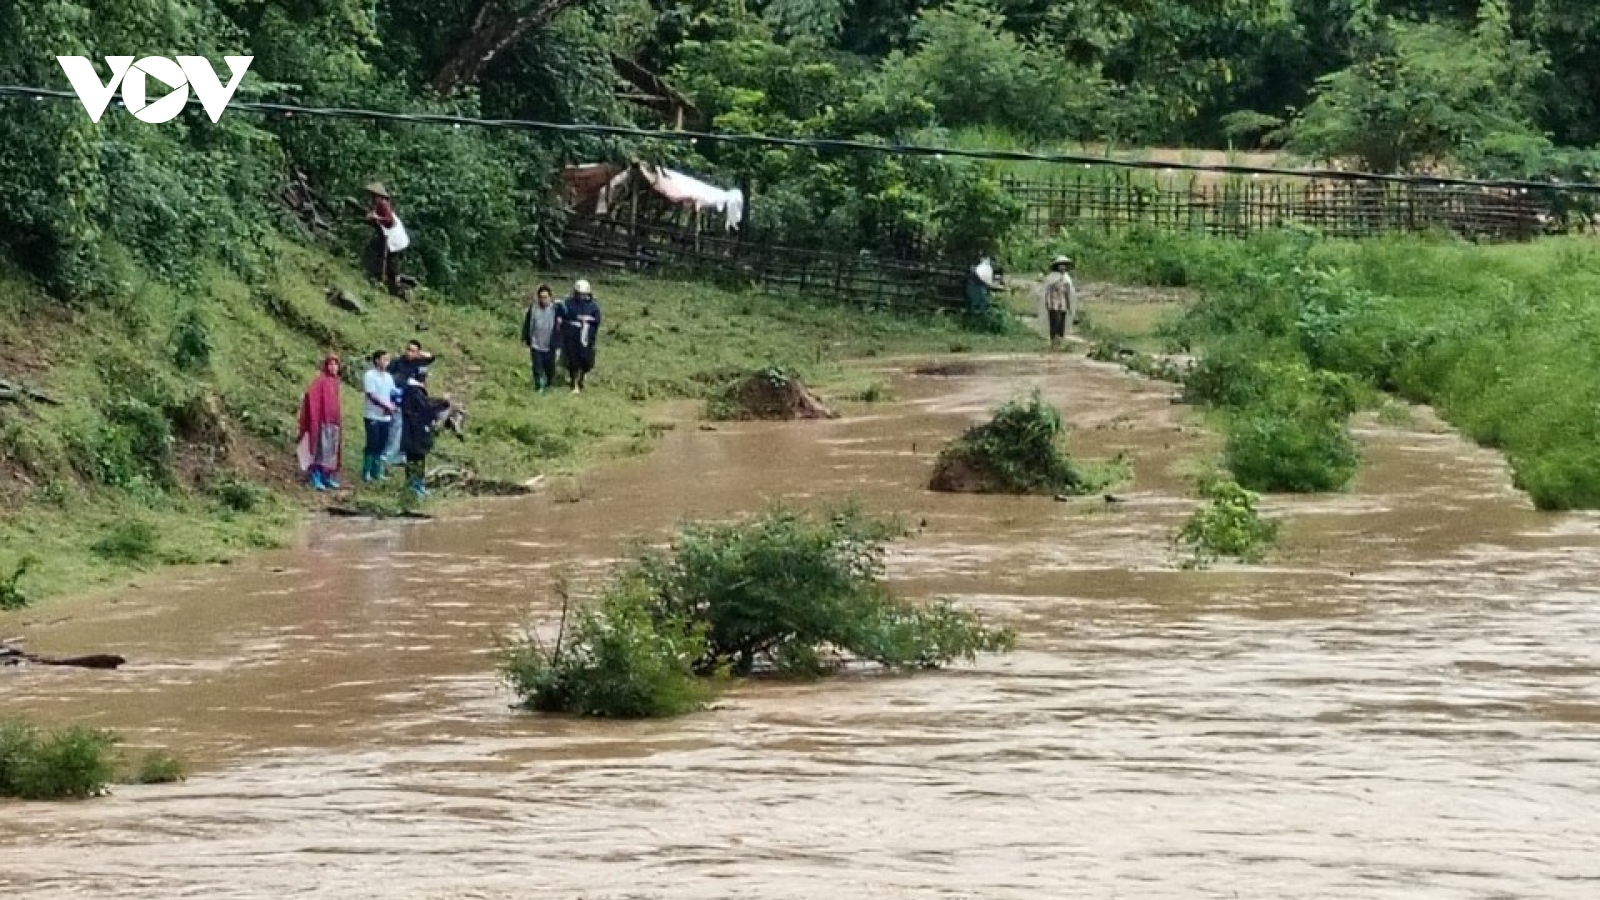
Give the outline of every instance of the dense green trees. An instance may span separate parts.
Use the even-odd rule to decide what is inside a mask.
[[[942,139],[946,130],[983,127],[1035,143],[1273,145],[1386,170],[1438,165],[1484,174],[1583,177],[1600,129],[1600,6],[1583,0],[575,0],[132,0],[122,3],[45,0],[0,5],[0,31],[9,37],[0,82],[64,87],[55,54],[254,54],[243,95],[301,103],[607,123],[663,124],[658,114],[621,98],[616,60],[630,60],[665,77],[693,101],[706,128],[883,141]],[[560,220],[547,192],[554,169],[565,162],[642,154],[752,189],[755,224],[782,240],[891,253],[926,244],[963,259],[994,248],[1012,211],[985,169],[954,161],[873,159],[800,151],[641,142],[232,114],[216,126],[198,116],[151,128],[113,111],[96,126],[68,102],[0,100],[0,247],[58,295],[84,297],[118,289],[128,264],[179,281],[214,259],[245,272],[264,263],[263,237],[284,225],[274,201],[289,171],[298,170],[336,204],[334,241],[353,252],[363,231],[344,202],[370,177],[393,182],[414,232],[421,275],[433,286],[464,285],[548,247]]]

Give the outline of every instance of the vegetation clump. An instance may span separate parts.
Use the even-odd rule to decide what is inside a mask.
[[[1259,562],[1277,535],[1278,523],[1261,517],[1257,508],[1258,495],[1229,480],[1209,479],[1201,483],[1200,494],[1207,503],[1196,510],[1175,537],[1175,544],[1187,554],[1184,568],[1204,568],[1226,556],[1247,563]]]
[[[701,707],[717,678],[765,673],[793,677],[819,677],[854,659],[889,669],[927,669],[1013,647],[1013,632],[986,627],[975,614],[943,601],[925,606],[892,597],[884,582],[885,543],[900,531],[853,508],[818,517],[779,507],[747,521],[685,524],[666,548],[641,550],[616,576],[597,604],[563,615],[563,628],[553,643],[529,635],[505,651],[501,670],[526,709],[621,718],[672,716]]]
[[[21,609],[29,604],[30,598],[20,587],[21,580],[37,562],[36,558],[29,556],[20,560],[8,576],[0,577],[0,611]]]
[[[103,794],[114,775],[116,737],[108,732],[76,726],[53,732],[47,732],[22,722],[0,722],[0,796],[31,800],[79,799]]]
[[[708,402],[709,417],[715,420],[771,420],[822,419],[835,418],[837,414],[822,403],[800,380],[794,373],[779,366],[768,366],[758,371],[732,380]]]
[[[1068,495],[1088,494],[1119,482],[1127,476],[1126,464],[1120,459],[1104,466],[1089,467],[1076,464],[1060,447],[1063,425],[1059,412],[1035,391],[1028,401],[1012,400],[998,408],[990,421],[972,427],[940,452],[930,483],[930,490],[945,492]]]

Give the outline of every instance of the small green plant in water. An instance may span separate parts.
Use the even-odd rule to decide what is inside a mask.
[[[135,784],[152,785],[176,783],[184,780],[183,764],[168,752],[159,750],[146,753],[141,759],[138,766],[131,779]]]
[[[1064,429],[1058,410],[1043,401],[1036,390],[1027,402],[1012,400],[1001,406],[989,422],[974,426],[940,452],[929,488],[939,491],[1015,494],[1086,494],[1099,490],[1127,477],[1127,464],[1123,459],[1106,467],[1077,466],[1058,445]]]
[[[38,563],[35,557],[25,556],[10,574],[0,579],[0,611],[21,609],[29,604],[30,600],[20,587],[21,579]]]
[[[1260,517],[1257,507],[1258,495],[1229,480],[1206,479],[1201,485],[1201,495],[1208,502],[1196,510],[1176,536],[1175,544],[1187,554],[1183,564],[1185,568],[1205,568],[1224,556],[1248,563],[1259,562],[1264,556],[1266,548],[1276,539],[1277,523]]]

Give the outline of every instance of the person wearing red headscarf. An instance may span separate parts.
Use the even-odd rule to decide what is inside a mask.
[[[331,354],[324,360],[320,373],[307,389],[300,408],[297,446],[301,471],[308,473],[310,486],[317,491],[340,488],[337,476],[342,458],[342,420],[340,404],[339,357]]]

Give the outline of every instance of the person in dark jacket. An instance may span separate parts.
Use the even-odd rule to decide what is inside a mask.
[[[426,374],[428,368],[436,359],[434,354],[424,351],[419,341],[410,340],[400,356],[392,358],[388,370],[396,387],[395,400],[397,404],[403,399],[404,390],[413,376],[419,372]],[[394,418],[384,456],[384,462],[395,466],[403,461],[402,441],[405,424],[404,415]]]
[[[594,368],[596,356],[595,345],[601,322],[601,309],[593,297],[590,284],[586,279],[575,282],[573,294],[560,304],[557,316],[557,331],[561,336],[562,354],[567,363],[572,392],[579,393],[585,385],[586,376]]]
[[[425,368],[412,375],[403,390],[401,402],[401,415],[403,420],[402,447],[405,458],[405,468],[409,489],[420,499],[428,495],[425,485],[426,459],[433,447],[435,427],[438,420],[438,409],[426,388],[427,374]]]

